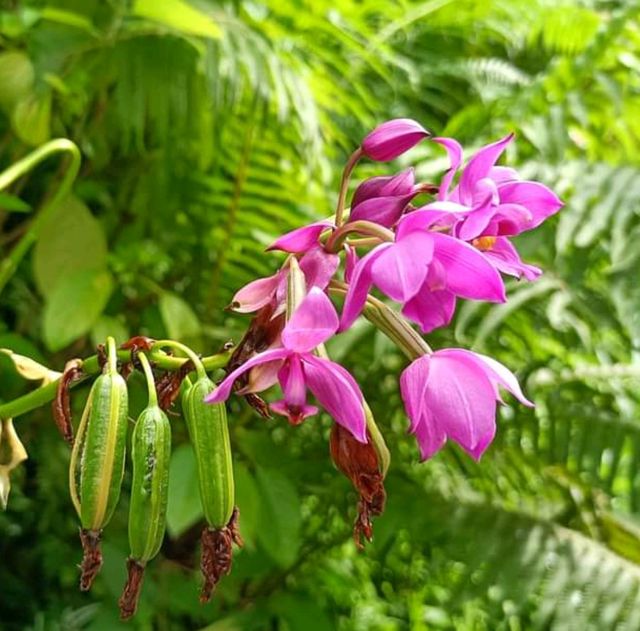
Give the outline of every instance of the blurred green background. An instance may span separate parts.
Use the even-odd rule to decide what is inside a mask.
[[[126,628],[315,631],[640,629],[640,245],[640,5],[634,0],[262,0],[212,3],[206,0],[81,0],[35,1],[2,0],[0,7],[0,165],[5,168],[52,137],[66,136],[79,145],[83,158],[79,180],[0,295],[0,347],[10,347],[60,370],[68,357],[85,356],[109,333],[122,340],[135,333],[175,337],[208,354],[241,335],[248,319],[222,311],[236,289],[256,276],[273,273],[281,259],[262,250],[276,234],[332,212],[343,162],[367,131],[389,117],[414,117],[440,135],[455,135],[470,150],[514,130],[519,138],[506,157],[527,177],[541,179],[564,198],[567,207],[538,231],[516,239],[523,258],[546,269],[537,284],[510,282],[507,305],[464,304],[451,327],[428,337],[433,347],[462,346],[492,355],[516,371],[537,408],[506,407],[501,412],[497,439],[479,465],[451,445],[424,465],[406,428],[396,383],[404,358],[365,322],[334,342],[331,355],[351,368],[364,389],[392,452],[387,512],[375,524],[375,542],[358,554],[350,538],[357,496],[328,459],[329,418],[312,419],[299,428],[259,419],[238,399],[229,408],[245,546],[210,606],[198,605],[198,536],[201,525],[194,466],[183,422],[175,416],[169,526],[162,552],[149,566],[139,613]],[[37,630],[118,629],[117,600],[125,578],[127,493],[105,534],[105,568],[90,594],[79,593],[77,523],[67,490],[68,448],[57,435],[48,407],[15,420],[30,459],[14,473],[8,510],[0,516],[0,628]],[[4,258],[60,183],[65,160],[50,158],[0,197],[0,247]],[[439,176],[446,166],[442,150],[425,142],[398,165],[360,165],[356,179],[415,162],[420,176]],[[0,365],[0,396],[6,401],[29,389],[4,359]],[[143,383],[132,384],[133,407],[143,405]],[[86,387],[73,397],[76,411],[82,408]]]

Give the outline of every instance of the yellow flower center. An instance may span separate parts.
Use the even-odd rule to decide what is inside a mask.
[[[490,236],[486,236],[477,238],[472,241],[472,245],[478,249],[482,251],[491,250],[497,239],[497,237]]]

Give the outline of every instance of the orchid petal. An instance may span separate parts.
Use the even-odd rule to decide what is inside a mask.
[[[408,367],[404,369],[400,377],[400,387],[401,395],[407,415],[410,421],[410,430],[414,431],[421,421],[425,410],[424,405],[425,394],[428,384],[429,374],[430,356],[425,355],[412,362]]]
[[[353,209],[365,200],[376,197],[399,196],[403,196],[412,192],[415,180],[414,171],[412,167],[393,176],[378,176],[370,178],[362,182],[357,188],[352,198],[351,207]]]
[[[338,316],[334,307],[330,300],[323,291],[314,286],[294,312],[282,331],[281,338],[283,346],[291,351],[299,353],[309,352],[327,340],[337,331],[339,324]]]
[[[302,356],[307,385],[323,408],[332,416],[334,420],[344,427],[359,441],[363,443],[367,442],[366,420],[363,405],[364,400],[359,387],[351,375],[343,367],[336,363],[326,359],[316,357],[310,354]]]
[[[316,415],[319,410],[317,406],[310,405],[305,403],[293,412],[289,404],[283,399],[270,403],[269,408],[277,414],[287,417],[292,424],[298,424],[307,418]]]
[[[438,351],[431,356],[428,390],[425,396],[425,404],[429,410],[431,416],[448,436],[463,447],[473,457],[477,459],[490,443],[495,434],[496,400],[494,386],[483,370],[476,363],[461,356],[448,356],[444,351]]]
[[[430,232],[412,232],[396,242],[378,257],[371,266],[371,273],[373,281],[380,290],[394,300],[404,303],[418,292],[427,275],[428,266],[433,256],[433,243]]]
[[[237,391],[238,396],[263,391],[274,385],[278,382],[278,374],[284,360],[277,360],[275,361],[267,362],[254,367],[249,372],[247,385]]]
[[[306,251],[317,243],[320,236],[328,227],[332,227],[333,223],[329,220],[323,220],[298,228],[283,235],[276,240],[272,245],[267,248],[267,251],[276,250],[280,250],[291,253],[301,253]]]
[[[511,275],[519,278],[523,276],[530,281],[536,280],[542,274],[542,270],[532,265],[527,264],[522,261],[517,251],[511,242],[505,237],[497,237],[490,249],[483,252],[485,256],[496,269],[503,273]]]
[[[470,299],[498,302],[506,302],[506,297],[504,284],[498,272],[480,252],[468,244],[447,235],[436,233],[430,233],[434,243],[434,260],[438,260],[445,267],[447,276],[447,288],[459,296]]]
[[[254,356],[231,373],[218,385],[216,389],[205,398],[206,403],[218,403],[226,400],[230,395],[233,385],[237,378],[254,367],[273,361],[286,359],[291,353],[288,349],[280,348],[265,351]]]
[[[490,169],[488,176],[490,178],[497,184],[501,184],[506,182],[517,181],[520,179],[518,172],[514,169],[510,167],[502,166],[495,166]]]
[[[256,311],[265,306],[274,298],[277,288],[283,276],[280,271],[272,276],[258,279],[251,282],[244,286],[234,295],[231,305],[232,310],[239,313],[248,313]]]
[[[456,302],[455,294],[447,289],[433,291],[424,285],[423,288],[412,298],[405,304],[402,310],[402,314],[410,320],[417,323],[420,327],[423,333],[426,334],[440,327],[447,326],[451,321],[455,310]]]
[[[419,123],[410,119],[394,119],[381,124],[366,136],[361,145],[364,155],[375,161],[385,162],[396,158],[410,149],[422,140],[430,135]]]
[[[309,290],[315,286],[324,290],[335,273],[339,265],[340,260],[338,255],[326,252],[321,246],[317,245],[310,248],[301,258],[299,262],[300,268],[305,276],[307,289]]]
[[[435,422],[435,420],[431,414],[427,412],[421,421],[412,432],[415,436],[420,450],[420,460],[424,461],[430,458],[444,446],[447,440],[447,436],[443,428]]]
[[[356,248],[345,244],[345,248],[346,252],[345,257],[345,263],[344,278],[345,282],[350,283],[352,279],[355,268],[358,262],[358,258]]]
[[[498,189],[501,203],[509,203],[518,204],[525,207],[531,212],[533,219],[528,228],[531,229],[536,227],[541,224],[544,220],[558,211],[563,205],[563,203],[554,192],[541,183],[529,181],[522,181],[520,182],[511,182],[500,185]]]
[[[429,204],[405,215],[400,221],[396,229],[396,240],[405,238],[410,232],[421,232],[427,230],[435,225],[453,226],[459,219],[452,211],[428,208],[433,204]],[[442,202],[443,206],[449,202]]]
[[[461,145],[454,139],[442,137],[433,138],[433,141],[443,146],[447,152],[451,166],[449,170],[442,178],[438,194],[438,200],[443,200],[447,199],[447,194],[452,181],[462,161],[463,151]]]
[[[480,149],[470,160],[462,172],[459,185],[461,201],[466,204],[471,204],[472,200],[474,186],[477,181],[488,176],[491,170],[506,147],[514,139],[514,134],[509,134],[503,138]]]
[[[369,290],[372,284],[371,268],[376,259],[395,244],[390,243],[385,243],[378,246],[372,250],[359,261],[355,267],[344,302],[339,331],[343,331],[349,328],[364,308]]]
[[[394,225],[402,215],[403,211],[415,194],[412,193],[401,197],[395,196],[377,197],[365,200],[352,209],[349,218],[350,221],[364,220],[373,222],[386,227],[390,227]]]

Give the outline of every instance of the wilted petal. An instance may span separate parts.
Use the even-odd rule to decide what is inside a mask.
[[[439,189],[438,200],[443,200],[447,199],[450,186],[453,179],[462,161],[463,150],[460,144],[452,138],[439,137],[432,140],[441,145],[446,149],[449,159],[451,165],[449,171],[443,177]]]
[[[397,301],[404,303],[416,294],[427,276],[428,267],[433,255],[433,243],[430,232],[412,232],[396,242],[382,253],[372,264],[371,271],[373,282],[384,294]]]
[[[366,136],[361,145],[363,153],[372,160],[385,162],[396,158],[430,135],[419,123],[410,119],[394,119],[381,124]]]
[[[291,351],[299,353],[310,352],[334,334],[338,328],[339,322],[335,308],[324,292],[317,287],[313,287],[295,311],[283,329],[281,336],[283,346]]]
[[[305,275],[306,285],[308,290],[315,286],[324,289],[326,288],[337,269],[340,261],[338,255],[326,252],[322,247],[318,245],[310,248],[301,258],[299,262],[300,268]]]
[[[280,271],[272,276],[258,279],[249,283],[239,290],[234,296],[230,308],[239,313],[247,313],[256,311],[268,304],[274,297],[279,284],[283,277],[283,273]]]
[[[498,189],[501,203],[505,203],[518,204],[527,208],[532,213],[532,219],[529,229],[535,228],[539,225],[547,218],[555,213],[563,206],[563,202],[558,198],[556,194],[543,184],[537,182],[527,181],[520,182],[511,182],[500,185]]]
[[[496,397],[494,387],[484,371],[473,362],[457,356],[449,356],[443,351],[438,351],[431,356],[428,387],[425,396],[425,405],[429,410],[431,418],[437,419],[437,424],[448,436],[459,444],[475,458],[478,458],[490,443],[495,434]]]
[[[414,195],[413,193],[400,197],[396,196],[382,197],[377,197],[365,200],[352,209],[349,217],[349,221],[365,220],[373,222],[386,227],[392,227],[400,218],[405,208]]]
[[[226,400],[230,395],[233,385],[237,378],[254,367],[270,362],[286,359],[291,353],[289,350],[283,348],[279,349],[274,349],[265,351],[254,356],[238,368],[230,373],[218,386],[214,391],[205,398],[206,403],[218,403]]]
[[[455,295],[450,291],[446,289],[438,290],[431,290],[425,285],[418,293],[405,304],[402,310],[402,314],[410,320],[420,325],[422,332],[426,334],[440,327],[447,326],[451,321],[455,311],[456,301]]]
[[[395,244],[390,243],[384,243],[373,249],[358,262],[354,270],[345,299],[340,324],[340,332],[348,329],[364,308],[369,290],[372,284],[371,268],[376,259],[383,254],[386,250]]]
[[[487,259],[475,248],[464,242],[444,234],[432,233],[431,236],[434,242],[434,260],[438,260],[446,270],[447,281],[447,288],[459,296],[470,299],[500,302],[505,302],[506,298],[504,284],[500,275]]]
[[[402,196],[410,194],[413,190],[415,180],[413,167],[392,176],[378,176],[370,178],[364,181],[359,185],[354,193],[351,204],[352,209],[366,200],[376,197]]]
[[[274,250],[280,250],[291,253],[300,253],[305,252],[310,248],[317,244],[320,236],[327,228],[334,225],[330,220],[322,220],[294,230],[283,235],[276,240],[272,245],[267,248],[267,251]]]
[[[489,249],[484,251],[484,255],[495,268],[502,272],[519,278],[523,276],[530,281],[536,280],[542,274],[542,270],[532,265],[527,264],[522,261],[516,249],[506,237],[497,237]]]
[[[359,387],[351,375],[340,365],[329,360],[316,357],[310,354],[306,354],[302,357],[307,385],[321,405],[333,418],[337,422],[351,432],[355,439],[363,443],[367,443],[366,423],[363,405],[363,397]]]
[[[462,203],[471,205],[472,201],[475,183],[483,178],[487,177],[498,159],[506,147],[514,139],[514,134],[509,134],[503,138],[480,149],[469,161],[462,173],[459,186],[461,199]]]

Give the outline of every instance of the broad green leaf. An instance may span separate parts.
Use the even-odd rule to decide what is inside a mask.
[[[185,343],[197,346],[202,332],[201,324],[193,310],[184,300],[175,294],[170,292],[163,292],[160,298],[159,307],[163,322],[170,338],[181,341]]]
[[[32,88],[34,80],[34,70],[31,61],[27,55],[20,51],[8,51],[0,54],[0,105],[10,111],[16,103],[27,96],[30,92]]]
[[[211,38],[218,38],[222,35],[220,28],[210,16],[183,0],[136,0],[133,9],[135,15],[157,22],[188,35],[193,35]]]
[[[100,315],[105,307],[113,289],[113,280],[109,272],[104,270],[81,270],[63,278],[56,286],[54,290],[47,298],[44,309],[43,318],[43,338],[47,347],[52,351],[60,350],[89,331]]]
[[[192,447],[188,444],[183,444],[173,450],[171,458],[168,502],[167,511],[167,529],[170,536],[174,538],[178,537],[201,519],[203,515],[200,501],[196,462]]]
[[[260,515],[259,510],[260,498],[257,485],[255,480],[245,465],[236,461],[234,465],[234,471],[236,502],[240,512],[240,517],[239,522],[241,535],[246,545],[252,548],[255,543],[256,533],[260,526]]]
[[[129,339],[130,336],[126,325],[121,318],[111,316],[103,315],[95,323],[91,331],[91,339],[94,346],[104,342],[108,336],[113,337],[119,345]]]
[[[301,543],[301,522],[300,501],[295,486],[281,470],[268,468],[257,467],[256,476],[260,498],[260,526],[257,531],[258,540],[266,552],[282,567],[288,567],[296,560]]]
[[[91,213],[85,204],[75,196],[69,196],[58,205],[43,226],[33,253],[33,268],[36,284],[43,295],[48,296],[54,291],[61,280],[80,270],[104,270],[107,263],[107,244],[101,224]]]
[[[50,138],[50,130],[51,108],[52,101],[50,92],[41,95],[29,94],[18,102],[13,110],[12,121],[13,130],[20,139],[27,144],[34,146],[44,143]]]

